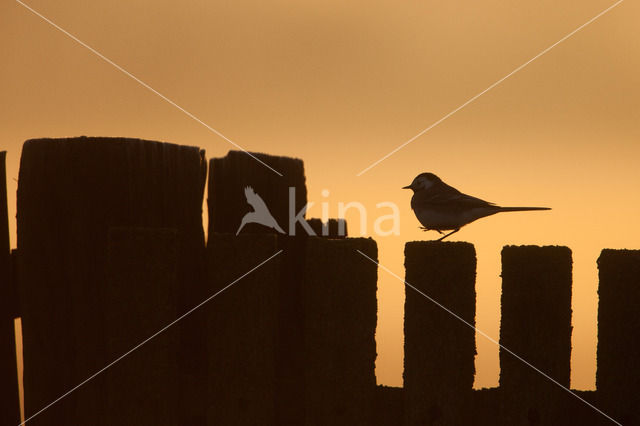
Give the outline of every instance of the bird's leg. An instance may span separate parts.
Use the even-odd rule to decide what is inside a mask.
[[[441,241],[445,239],[447,237],[459,231],[461,229],[459,228],[456,229],[445,235],[437,240],[437,241]]]
[[[421,229],[426,232],[427,231],[431,230],[430,229],[423,226],[419,227],[419,229]]]

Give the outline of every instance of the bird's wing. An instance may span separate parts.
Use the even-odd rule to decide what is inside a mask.
[[[457,201],[457,202],[464,203],[470,206],[476,207],[480,207],[495,206],[495,204],[481,199],[476,197],[471,196],[466,194],[460,193],[460,195]]]
[[[256,212],[261,211],[268,210],[267,206],[259,195],[255,193],[251,186],[247,186],[245,189],[245,196],[247,200],[248,204],[250,204]]]
[[[477,207],[494,207],[494,204],[478,198],[462,193],[456,189],[444,183],[425,190],[416,192],[413,197],[411,203],[413,209],[417,209],[432,207],[446,207],[450,209],[467,209]]]

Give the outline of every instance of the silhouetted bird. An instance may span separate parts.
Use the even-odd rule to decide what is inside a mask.
[[[402,189],[412,189],[414,193],[411,200],[411,206],[424,231],[434,230],[442,234],[444,230],[453,230],[437,240],[440,241],[452,234],[459,231],[461,227],[478,219],[501,212],[540,210],[551,210],[546,207],[502,207],[486,201],[464,194],[443,182],[440,178],[432,173],[422,173],[413,180],[412,184]]]
[[[252,187],[249,186],[245,188],[245,196],[248,203],[252,206],[254,211],[245,214],[237,231],[237,236],[246,223],[257,223],[275,229],[279,232],[285,234],[284,230],[280,227],[262,199],[259,195],[255,193]]]

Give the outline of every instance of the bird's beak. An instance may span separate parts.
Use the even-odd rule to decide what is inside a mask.
[[[407,186],[401,188],[403,189],[411,189],[411,185]]]

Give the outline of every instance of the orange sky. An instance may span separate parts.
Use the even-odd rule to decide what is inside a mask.
[[[403,277],[402,254],[405,241],[436,237],[421,232],[409,208],[410,192],[399,190],[421,172],[432,171],[460,190],[503,205],[547,205],[554,211],[500,215],[478,221],[451,238],[473,242],[478,252],[478,328],[498,337],[501,246],[508,244],[563,244],[574,252],[574,318],[572,387],[594,387],[596,327],[596,259],[601,248],[639,248],[640,178],[640,43],[637,34],[640,6],[631,0],[623,3],[367,173],[356,178],[358,172],[614,3],[610,1],[471,2],[307,1],[162,2],[134,0],[102,2],[32,0],[29,5],[248,150],[304,158],[310,200],[329,202],[335,216],[338,202],[359,201],[368,206],[370,234],[378,202],[393,201],[402,207],[400,237],[377,237],[382,263]],[[8,151],[9,216],[14,218],[20,145],[27,138],[88,135],[136,137],[202,146],[210,157],[225,155],[230,145],[18,4],[10,1],[0,3],[0,94],[0,149]],[[380,270],[377,380],[382,384],[401,385],[403,286]],[[497,386],[498,359],[496,346],[479,336],[476,386]],[[309,210],[310,216],[320,216],[318,204]],[[15,220],[11,220],[12,243],[15,247]],[[331,191],[328,198],[320,196],[323,189]]]

